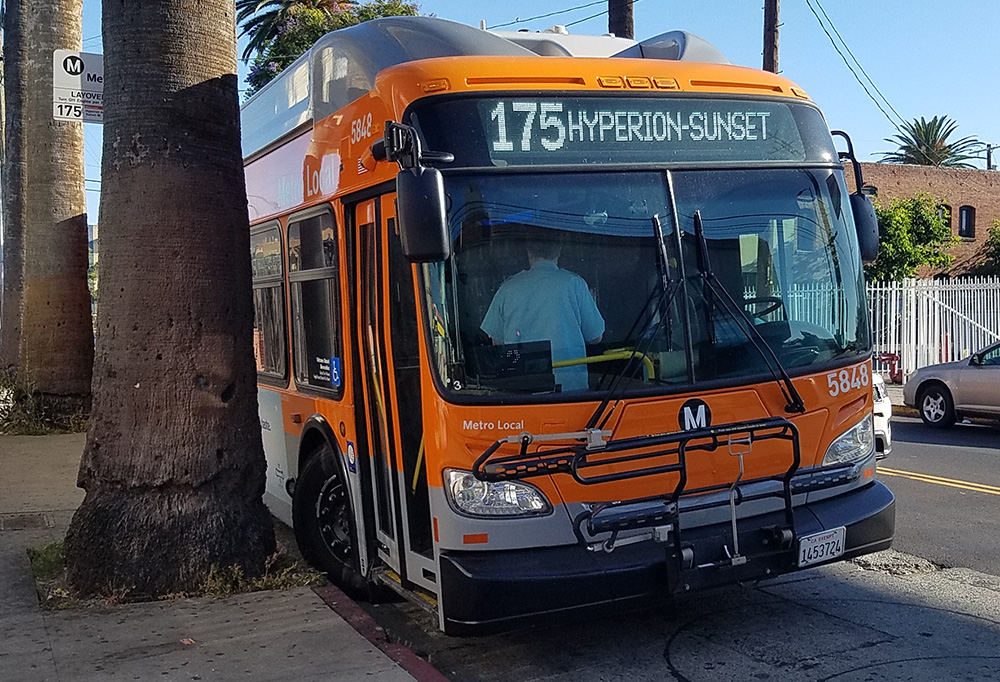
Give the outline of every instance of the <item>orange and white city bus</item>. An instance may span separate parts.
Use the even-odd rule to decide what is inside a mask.
[[[861,266],[877,249],[877,229],[869,198],[849,191],[839,153],[823,116],[804,91],[778,75],[730,65],[712,46],[678,31],[639,43],[610,36],[570,36],[558,27],[542,33],[493,33],[433,18],[387,18],[330,33],[243,107],[243,136],[251,223],[260,415],[268,467],[265,498],[274,515],[293,526],[304,556],[355,595],[385,585],[427,606],[447,633],[482,632],[579,609],[639,604],[738,581],[761,579],[890,547],[894,530],[894,498],[875,477],[870,333]],[[499,297],[521,324],[511,336],[486,319]],[[524,280],[540,261],[575,293],[569,301],[550,280]]]

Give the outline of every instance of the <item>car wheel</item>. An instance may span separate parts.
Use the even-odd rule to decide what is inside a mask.
[[[357,531],[346,483],[332,447],[326,443],[309,456],[299,475],[293,499],[293,522],[297,543],[307,561],[320,570],[326,573],[332,582],[356,598],[370,598],[369,582],[360,574],[359,565]]]
[[[956,416],[953,401],[949,391],[943,385],[935,384],[922,390],[918,402],[921,418],[925,424],[935,427],[944,428],[952,426],[956,420]]]

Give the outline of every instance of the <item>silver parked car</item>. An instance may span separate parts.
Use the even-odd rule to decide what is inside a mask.
[[[916,408],[925,424],[945,428],[954,424],[958,418],[971,417],[1000,418],[1000,343],[996,343],[964,360],[928,366],[919,369],[908,378],[903,388],[903,397],[905,405]]]

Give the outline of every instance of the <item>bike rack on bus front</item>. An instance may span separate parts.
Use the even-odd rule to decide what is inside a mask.
[[[709,500],[684,506],[686,513],[729,505],[734,537],[734,553],[725,548],[728,559],[696,567],[740,566],[748,559],[740,555],[736,527],[736,506],[750,501],[772,497],[783,497],[786,528],[775,529],[780,546],[789,547],[795,536],[792,500],[794,475],[802,464],[798,431],[793,423],[781,416],[689,430],[610,440],[611,432],[595,429],[555,434],[532,434],[527,432],[498,439],[477,458],[472,470],[478,479],[489,482],[523,479],[560,473],[569,474],[581,484],[589,485],[661,474],[677,473],[679,479],[671,492],[637,500],[597,503],[574,518],[574,531],[580,543],[612,551],[617,544],[627,544],[630,540],[617,541],[621,531],[649,528],[652,532],[639,538],[665,541],[672,534],[678,572],[693,567],[693,552],[681,545],[680,499],[726,491],[728,495],[722,500]],[[687,490],[687,455],[698,451],[712,452],[726,446],[730,454],[740,458],[740,476],[733,482]],[[775,475],[743,480],[743,456],[749,453],[754,443],[773,439],[789,441],[793,460],[786,471]],[[529,453],[528,448],[534,443],[571,440],[577,443]],[[768,481],[781,482],[781,491],[762,489],[745,495],[742,488]],[[498,454],[501,446],[519,444],[518,454]],[[610,538],[600,543],[586,538],[609,532]]]

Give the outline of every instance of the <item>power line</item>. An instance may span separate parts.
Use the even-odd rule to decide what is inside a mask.
[[[873,102],[888,121],[894,130],[904,136],[906,134],[885,109],[882,104],[871,92],[859,76],[847,58],[841,50],[837,43],[813,6],[812,0],[806,0],[806,4],[817,20],[821,28],[827,36],[835,50],[841,57],[848,69],[858,82],[866,94]],[[933,160],[918,144],[914,148],[928,161],[933,165]],[[903,119],[882,95],[886,105],[898,116],[902,122]],[[831,20],[830,25],[836,33],[836,30]],[[820,0],[815,0],[818,6]],[[846,48],[846,41],[844,45]]]
[[[93,145],[88,143],[87,139],[85,136],[84,144],[85,160],[89,158],[91,166],[101,167],[101,157],[99,153],[93,149]]]
[[[593,6],[606,4],[606,0],[599,0],[598,2],[594,2],[576,7],[526,19],[518,19],[512,22],[497,25],[487,28],[490,30],[504,26],[520,23],[525,23],[536,19],[545,18],[566,13]],[[590,20],[608,14],[610,10],[606,9],[595,14],[564,24],[564,27],[570,27]],[[631,0],[633,6],[641,0]]]
[[[489,30],[531,21],[567,13],[597,5],[606,4],[607,0],[596,0],[596,1],[574,7],[524,19],[517,18],[512,21],[488,27]],[[601,16],[599,14],[593,16]]]
[[[880,90],[865,70],[837,29],[834,23],[830,18],[819,0],[815,0],[816,4],[846,50],[867,80],[889,108],[903,124],[906,122]]]
[[[566,28],[567,27],[573,26],[598,17],[608,14],[609,10],[605,10],[598,13],[584,18],[576,21],[565,24]]]
[[[850,48],[823,7],[820,0],[814,0],[831,28],[868,82],[904,127],[909,124],[892,105],[888,99],[879,89]],[[842,52],[813,7],[812,0],[805,0],[807,4],[836,50],[864,90],[891,124],[894,130],[899,134],[901,139],[905,139],[908,134],[890,116],[870,92]],[[934,160],[920,144],[918,140],[914,139],[917,144],[913,145],[913,150],[918,153],[932,165],[936,165]],[[971,155],[965,155],[971,158],[984,158]],[[988,144],[977,140],[979,144]],[[986,165],[989,166],[989,158]]]
[[[821,28],[827,36],[835,50],[841,57],[849,70],[859,83],[867,95],[875,104],[894,128],[898,130],[898,126],[879,101],[871,93],[868,88],[858,75],[838,45],[815,9],[812,4],[812,0],[806,0],[807,5],[819,23]]]

